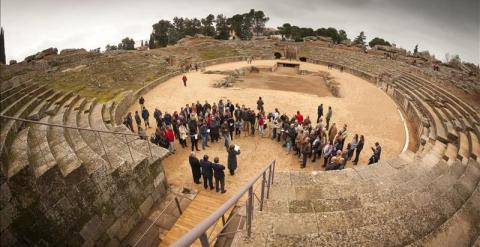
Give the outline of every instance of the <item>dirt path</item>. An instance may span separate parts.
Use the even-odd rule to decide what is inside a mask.
[[[212,85],[224,76],[215,74],[204,74],[200,72],[187,73],[188,83],[185,88],[181,81],[181,76],[175,77],[159,85],[144,96],[147,108],[152,111],[156,106],[163,111],[173,112],[186,104],[190,104],[196,100],[212,102],[228,98],[234,103],[244,104],[253,108],[259,96],[264,99],[266,111],[271,111],[276,107],[290,116],[298,110],[315,121],[317,107],[320,103],[333,108],[333,122],[340,126],[347,123],[350,134],[346,141],[349,142],[355,133],[365,135],[366,143],[360,159],[359,165],[365,165],[371,154],[370,148],[377,140],[383,146],[382,159],[387,159],[400,153],[403,147],[405,135],[403,125],[395,104],[386,94],[371,83],[347,73],[342,73],[336,70],[329,70],[324,66],[305,63],[301,63],[301,69],[313,71],[329,71],[339,84],[344,98],[336,98],[331,96],[321,97],[313,94],[280,90],[256,88],[239,88],[235,89],[213,88]],[[190,149],[182,149],[177,142],[177,153],[169,157],[163,161],[168,182],[180,186],[188,186],[199,190],[201,194],[222,199],[215,202],[224,202],[231,196],[252,176],[273,159],[277,159],[277,170],[300,170],[298,159],[293,155],[287,155],[285,149],[278,143],[268,138],[252,137],[245,137],[243,133],[240,138],[234,137],[233,142],[240,145],[242,154],[238,157],[239,169],[234,177],[227,175],[226,182],[227,194],[221,194],[204,190],[202,186],[193,184],[188,159]],[[227,155],[221,139],[220,144],[212,144],[207,150],[196,153],[199,157],[207,153],[210,157],[219,156],[221,163],[225,164]],[[190,220],[180,218],[172,232],[176,236],[166,236],[171,240],[188,231],[191,227],[180,224],[187,221],[189,225],[194,224]],[[247,66],[246,62],[237,62],[212,66],[206,69],[213,70],[229,70]],[[306,171],[320,170],[320,161],[315,163],[308,162]],[[264,65],[271,66],[276,61],[254,61],[254,65]],[[135,104],[130,110],[139,110],[139,106]],[[353,166],[348,162],[347,167]]]

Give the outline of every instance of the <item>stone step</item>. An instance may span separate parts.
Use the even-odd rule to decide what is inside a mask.
[[[458,194],[465,188],[459,186],[464,183],[462,179],[467,177],[463,175],[458,180],[459,174],[458,170],[440,178],[420,192],[416,192],[406,198],[396,198],[383,207],[374,204],[360,209],[352,209],[347,212],[342,211],[314,213],[279,213],[259,212],[254,218],[253,230],[257,236],[268,236],[268,240],[273,246],[287,244],[283,241],[293,244],[300,245],[316,246],[320,242],[315,242],[318,237],[326,236],[330,233],[341,234],[344,242],[349,244],[363,242],[362,239],[376,243],[380,246],[401,245],[408,244],[417,239],[426,235],[447,220],[461,207],[468,197],[459,198]],[[338,239],[323,242],[322,245],[339,244]],[[480,177],[480,169],[476,166],[477,173],[473,181],[477,184]],[[448,183],[443,191],[437,185]],[[472,187],[465,192],[471,194],[476,187]],[[461,163],[456,163],[461,167]]]
[[[45,110],[46,114],[51,115],[55,115],[64,103],[65,102],[73,96],[74,96],[72,91],[71,91],[62,95],[57,99],[54,101],[52,101],[48,108]]]
[[[22,83],[19,84],[5,89],[0,90],[0,99],[4,99],[17,92],[20,90],[21,90],[27,86],[26,84]]]
[[[82,165],[82,161],[78,158],[75,152],[72,148],[67,141],[65,137],[65,128],[59,127],[55,127],[49,126],[47,130],[47,137],[51,151],[56,160],[58,166],[64,177],[68,176],[72,172],[77,169]],[[71,97],[61,105],[59,107],[55,115],[49,117],[49,123],[53,124],[64,125],[64,121],[65,115],[69,108],[73,106],[73,105],[81,98],[77,95]]]
[[[46,89],[46,87],[45,86],[41,86],[33,89],[27,93],[21,95],[15,98],[17,100],[13,101],[10,105],[0,108],[2,109],[1,114],[3,115],[12,116],[27,103],[33,98],[43,93],[45,93]],[[2,122],[6,121],[2,119]]]
[[[471,140],[471,152],[472,158],[477,160],[478,162],[480,158],[480,145],[478,136],[473,132],[471,131],[469,131],[469,135]]]
[[[100,140],[96,132],[83,130],[78,130],[85,143],[89,146],[91,150],[95,151],[99,157],[100,157],[104,160],[109,164],[109,168],[113,170],[119,167],[121,167],[127,164],[127,161],[121,156],[117,155],[117,153],[109,150],[106,151],[102,148],[106,147],[102,144],[104,137]],[[95,101],[87,102],[82,112],[79,112],[77,116],[77,122],[78,126],[82,128],[91,129],[89,118],[93,107],[96,103]]]
[[[29,165],[29,159],[28,152],[29,154],[28,145],[28,140],[27,142],[28,137],[29,127],[26,127],[17,134],[15,139],[9,151],[10,155],[10,163],[8,164],[7,179],[15,175],[15,174]]]
[[[9,159],[8,155],[8,147],[13,143],[16,134],[19,129],[23,128],[26,124],[20,121],[6,120],[2,119],[1,129],[0,136],[0,149],[2,160],[6,161],[5,165],[8,163],[7,160]],[[36,105],[38,101],[38,97],[32,97],[29,101],[22,105],[12,116],[18,118],[24,118],[28,115],[32,108]],[[40,95],[44,94],[49,92],[48,91],[46,91],[42,93]]]
[[[100,133],[102,139],[105,144],[105,148],[108,150],[116,151],[118,155],[127,161],[132,168],[143,162],[147,160],[147,154],[140,153],[135,149],[134,145],[127,145],[126,142],[125,137],[114,134],[104,133]],[[109,131],[102,119],[102,112],[103,104],[97,104],[93,106],[92,111],[89,117],[90,121],[90,126],[94,129]]]
[[[93,173],[103,166],[108,166],[108,163],[99,155],[85,142],[80,133],[78,129],[66,129],[65,137],[67,141],[75,152],[80,160],[85,167],[89,175]],[[68,114],[65,120],[66,125],[71,126],[77,126],[77,121],[78,115],[83,114],[84,108],[87,104],[87,100],[84,98],[77,102],[73,109],[69,109]]]
[[[30,152],[30,160],[34,173],[37,178],[41,176],[51,168],[56,166],[56,161],[52,153],[48,144],[47,135],[47,126],[40,124],[30,124],[28,135],[28,144]],[[46,117],[42,119],[41,118],[40,122],[47,122],[48,118]]]
[[[58,92],[54,92],[54,93],[44,100],[43,100],[37,104],[37,105],[28,116],[27,118],[31,120],[37,121],[44,117],[45,116],[45,112],[48,108],[50,105],[52,103],[62,95],[63,95],[63,92],[59,91]]]
[[[2,110],[10,106],[11,105],[20,98],[31,93],[31,92],[39,87],[39,85],[34,83],[32,83],[27,86],[8,96],[0,99],[0,109],[2,109]]]
[[[459,132],[459,143],[458,158],[464,162],[465,163],[467,162],[470,156],[471,150],[470,152],[471,143],[470,145],[470,140],[465,133],[461,132]]]
[[[345,184],[341,185],[326,185],[298,186],[294,187],[290,186],[280,186],[276,185],[271,188],[271,198],[275,198],[277,200],[298,200],[321,199],[330,199],[345,196],[343,197],[348,197],[352,195],[368,194],[366,196],[376,193],[383,193],[387,195],[391,195],[393,190],[397,193],[406,193],[426,184],[435,179],[447,171],[448,167],[446,163],[442,161],[437,164],[437,165],[427,172],[420,169],[407,169],[398,175],[389,183],[375,183],[369,182]]]

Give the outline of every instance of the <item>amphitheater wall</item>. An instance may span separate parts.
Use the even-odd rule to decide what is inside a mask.
[[[33,175],[32,167],[28,166],[9,179],[2,178],[0,187],[1,231],[1,246],[10,246],[24,245],[31,246],[58,245],[81,246],[105,246],[119,243],[129,232],[148,212],[153,204],[162,199],[168,189],[161,159],[143,161],[134,168],[124,165],[112,170],[106,166],[102,166],[92,174],[88,174],[85,168],[81,166],[67,176],[63,176],[58,166],[54,166],[38,178]]]

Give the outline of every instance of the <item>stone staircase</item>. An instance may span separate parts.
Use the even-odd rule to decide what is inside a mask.
[[[42,84],[33,83],[19,85],[1,91],[1,114],[51,124],[47,125],[4,119],[0,119],[1,129],[0,218],[1,246],[45,246],[62,245],[81,246],[98,246],[115,245],[124,240],[131,229],[142,220],[149,208],[166,195],[167,185],[161,160],[167,155],[168,151],[157,146],[151,145],[152,157],[146,142],[137,137],[54,126],[61,125],[107,131],[130,133],[127,129],[117,126],[113,120],[113,113],[116,106],[115,102],[102,103],[82,97],[72,92],[55,91]]]
[[[246,238],[246,229],[237,235],[233,246],[433,246],[478,246],[480,233],[480,148],[479,144],[480,130],[480,114],[470,106],[438,86],[415,75],[407,73],[401,73],[394,82],[387,87],[387,91],[403,110],[416,129],[416,133],[422,141],[416,152],[407,151],[392,159],[368,166],[358,166],[339,171],[312,173],[299,171],[277,172],[270,196],[266,202],[263,211],[255,211],[251,238]]]

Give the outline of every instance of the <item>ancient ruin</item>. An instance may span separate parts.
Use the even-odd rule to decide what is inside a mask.
[[[105,52],[49,48],[10,65],[1,65],[0,116],[1,131],[0,216],[1,246],[133,246],[204,245],[207,232],[212,246],[480,246],[480,88],[478,68],[463,64],[452,66],[440,63],[426,54],[410,54],[404,50],[379,46],[367,51],[354,45],[336,44],[325,38],[311,37],[302,42],[264,38],[245,41],[235,38],[220,40],[198,35],[181,39],[177,44],[157,49],[130,51],[117,50]],[[335,122],[348,125],[352,133],[363,133],[368,137],[359,166],[348,165],[344,170],[326,171],[316,163],[304,170],[299,169],[297,157],[287,156],[282,146],[269,138],[234,136],[234,141],[242,147],[241,168],[236,177],[227,179],[228,192],[223,197],[192,183],[187,149],[171,155],[167,150],[143,139],[122,124],[124,116],[139,109],[138,100],[142,95],[151,114],[156,107],[171,113],[197,100],[213,102],[223,99],[254,107],[257,98],[262,95],[268,108],[279,107],[282,113],[300,111],[314,119],[318,104],[335,105]],[[194,230],[249,182],[250,178],[256,178],[238,199],[199,236]],[[384,158],[374,165],[366,165],[370,149],[376,139],[385,142]],[[218,155],[226,163],[225,148],[219,143],[210,149],[197,154]],[[182,75],[189,76],[188,86],[184,87],[181,82]],[[296,83],[304,83],[297,91],[288,87]],[[439,64],[439,70],[432,71],[432,64]],[[147,129],[148,138],[154,130]]]

